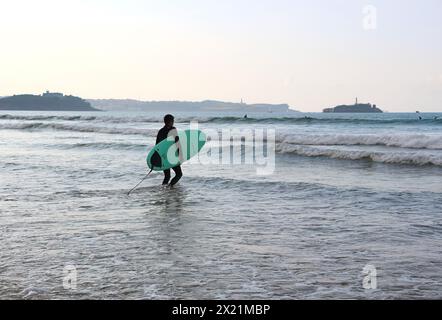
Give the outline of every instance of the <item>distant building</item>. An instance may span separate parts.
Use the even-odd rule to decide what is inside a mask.
[[[44,97],[54,97],[63,98],[64,94],[62,93],[52,93],[48,91],[47,91],[41,95]]]

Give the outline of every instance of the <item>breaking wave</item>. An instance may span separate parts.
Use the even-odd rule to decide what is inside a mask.
[[[325,145],[329,146],[334,145],[350,145],[381,146],[418,149],[431,149],[442,150],[442,135],[408,134],[329,134],[331,135],[319,134],[317,135],[313,134],[311,135],[281,135],[277,138],[277,142],[298,145]]]
[[[354,160],[364,159],[376,162],[402,164],[442,166],[442,135],[439,129],[434,127],[432,132],[424,131],[419,132],[418,129],[394,131],[388,132],[371,127],[371,133],[362,134],[354,133],[351,129],[346,131],[339,128],[340,134],[335,130],[328,134],[324,133],[322,124],[342,123],[347,124],[356,123],[365,124],[417,124],[438,125],[442,123],[442,119],[430,119],[418,121],[414,119],[333,119],[300,117],[296,118],[250,118],[246,119],[239,117],[204,117],[199,115],[195,117],[177,117],[177,121],[182,123],[196,120],[202,123],[274,123],[277,129],[276,144],[276,152],[280,154],[290,154],[311,157],[325,157],[337,159]],[[157,129],[144,128],[140,123],[161,122],[161,117],[125,116],[120,117],[101,115],[17,115],[5,114],[0,116],[0,129],[32,131],[48,130],[121,135],[134,135],[146,137],[155,137]],[[128,150],[143,150],[148,146],[140,144],[132,143],[121,137],[115,142],[78,141],[82,143],[58,145],[59,147],[76,149],[81,148]],[[304,133],[295,134],[296,130],[291,130],[292,127],[283,124],[302,124],[317,123],[318,133],[308,133],[304,130],[297,130]]]
[[[198,119],[201,122],[222,123],[231,122],[235,123],[239,122],[246,123],[262,123],[266,124],[275,123],[300,124],[371,124],[375,125],[378,124],[382,125],[393,124],[402,125],[400,124],[409,125],[442,125],[442,118],[438,118],[436,119],[432,118],[419,120],[417,119],[361,119],[339,118],[315,118],[306,116],[304,117],[289,117],[267,118],[253,118],[231,117],[217,117]]]
[[[36,115],[29,116],[15,115],[11,115],[8,114],[4,115],[0,115],[0,119],[9,120],[20,120],[33,121],[54,120],[75,121],[81,120],[88,121],[96,120],[99,117],[91,116],[48,116],[44,115],[40,116]]]
[[[27,130],[39,130],[46,129],[67,131],[84,132],[91,132],[111,134],[134,135],[143,135],[152,136],[156,134],[158,130],[148,129],[124,128],[107,127],[95,126],[86,126],[70,125],[58,123],[50,123],[35,122],[31,123],[16,123],[0,124],[0,129]]]
[[[58,146],[65,149],[80,149],[84,148],[103,149],[107,149],[128,150],[143,150],[148,148],[149,147],[153,147],[146,144],[121,143],[116,143],[108,142],[110,143],[102,142],[92,142],[88,143],[65,144]]]
[[[305,116],[299,117],[279,117],[257,118],[247,118],[231,116],[225,117],[212,117],[198,116],[190,117],[176,116],[176,122],[185,123],[195,121],[202,123],[258,123],[269,124],[274,123],[301,124],[375,124],[385,125],[389,124],[404,125],[442,125],[442,117],[438,118],[431,117],[427,119],[420,120],[416,119],[361,119],[339,118],[317,118]],[[6,115],[0,115],[0,119],[9,120],[38,121],[49,121],[53,120],[70,121],[90,121],[114,123],[135,123],[140,122],[145,123],[158,122],[162,122],[162,117],[145,117],[141,115],[129,117],[103,116],[57,116],[17,115],[4,114]]]
[[[276,151],[282,154],[292,154],[310,157],[324,157],[345,160],[367,160],[375,162],[394,164],[400,164],[417,165],[421,166],[426,165],[431,165],[442,166],[442,155],[429,154],[425,154],[418,152],[405,152],[401,151],[393,152],[366,151],[358,150],[347,150],[326,148],[322,148],[282,144],[277,146]]]

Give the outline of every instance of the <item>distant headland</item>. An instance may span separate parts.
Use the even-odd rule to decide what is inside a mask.
[[[376,106],[369,103],[358,103],[358,99],[356,97],[356,101],[354,105],[340,105],[333,108],[327,108],[322,111],[325,113],[383,113],[383,111]]]
[[[255,112],[270,113],[274,113],[297,112],[292,110],[288,104],[247,104],[242,101],[237,103],[233,102],[227,102],[211,100],[207,100],[198,102],[180,101],[141,101],[130,99],[89,99],[89,101],[93,107],[103,110],[114,111],[158,111],[177,112],[182,111],[205,112],[209,111],[218,112],[234,112],[251,113]]]
[[[89,102],[81,98],[69,95],[65,95],[61,93],[52,93],[48,91],[41,95],[23,94],[0,98],[0,110],[10,110],[41,111],[100,111],[100,110],[93,108]]]

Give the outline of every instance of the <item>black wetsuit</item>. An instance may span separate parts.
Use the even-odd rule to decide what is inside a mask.
[[[167,138],[170,131],[176,129],[175,127],[167,128],[168,127],[164,127],[159,130],[159,131],[157,135],[156,144],[158,144]],[[175,176],[172,180],[170,184],[173,186],[181,179],[182,175],[182,171],[180,166],[178,166],[171,169],[175,172]],[[168,184],[171,177],[170,169],[164,171],[165,176],[163,181],[163,185],[167,185]],[[175,137],[175,142],[179,141],[179,136]]]

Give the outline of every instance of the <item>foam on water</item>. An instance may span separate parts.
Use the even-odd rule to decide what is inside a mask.
[[[424,165],[431,165],[442,166],[442,152],[434,153],[430,153],[423,151],[405,151],[403,150],[387,151],[353,150],[347,150],[328,148],[324,148],[286,144],[277,145],[277,151],[283,154],[293,154],[310,157],[327,157],[335,159],[352,160],[367,160],[377,162],[392,164]]]
[[[55,123],[33,122],[30,123],[14,123],[0,124],[0,130],[4,129],[17,130],[60,130],[64,131],[85,132],[91,132],[112,134],[135,135],[152,135],[157,132],[153,130],[144,129],[126,128],[118,128],[106,126],[77,125],[73,125],[61,123]]]
[[[429,135],[423,134],[398,133],[362,134],[333,134],[308,134],[297,134],[295,135],[291,134],[281,135],[278,137],[278,141],[286,144],[307,145],[364,145],[371,146],[376,145],[402,148],[425,149],[431,149],[442,150],[442,134],[433,134]]]

